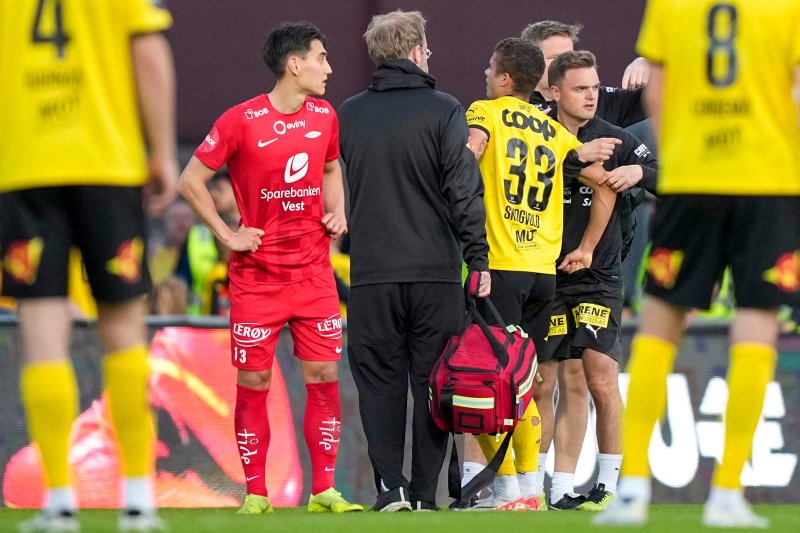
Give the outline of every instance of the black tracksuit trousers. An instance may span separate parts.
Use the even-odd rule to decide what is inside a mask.
[[[463,288],[457,283],[410,282],[363,285],[352,288],[348,305],[348,351],[350,366],[359,394],[359,408],[375,476],[377,492],[381,491],[381,480],[388,490],[403,486],[413,501],[435,502],[439,474],[447,452],[448,434],[435,426],[429,412],[428,399],[429,375],[450,337],[461,332],[464,323],[465,309]],[[412,428],[412,469],[410,483],[403,474],[403,466],[408,388],[410,384],[414,404]]]

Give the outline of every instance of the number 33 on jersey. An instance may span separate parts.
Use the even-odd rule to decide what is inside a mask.
[[[569,152],[582,144],[554,119],[542,113],[532,105],[514,97],[505,96],[495,99],[478,101],[472,104],[467,113],[468,127],[482,130],[488,137],[487,146],[480,159],[479,164],[485,187],[484,199],[486,207],[487,236],[490,247],[489,260],[491,269],[555,274],[555,262],[561,250],[563,223],[563,181],[562,162]]]

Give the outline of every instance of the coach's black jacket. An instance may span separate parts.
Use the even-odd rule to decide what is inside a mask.
[[[598,95],[596,117],[618,127],[625,128],[643,120],[647,118],[643,105],[643,89],[639,88],[631,90],[601,86]],[[539,110],[545,112],[552,117],[557,116],[556,101],[546,101],[541,93],[535,91],[530,99],[530,103],[534,104]]]
[[[632,165],[642,165],[643,177],[637,186],[656,194],[658,163],[647,146],[633,134],[596,117],[579,129],[577,137],[583,144],[598,138],[609,137],[621,139],[622,144],[616,146],[609,160],[603,162],[604,170],[610,171],[621,166]],[[564,190],[564,229],[561,254],[557,262],[559,265],[565,255],[578,247],[588,224],[593,193],[592,189],[577,180],[573,180]],[[621,275],[621,262],[622,236],[620,226],[620,214],[621,202],[618,198],[611,217],[600,241],[594,251],[590,274],[609,281],[616,279]],[[570,276],[559,271],[559,277]]]
[[[470,270],[488,271],[488,245],[486,239],[482,181],[475,157],[467,147],[468,133],[464,109],[454,97],[435,89],[435,79],[407,59],[385,61],[379,65],[367,90],[348,99],[339,108],[341,156],[345,163],[350,195],[351,282],[353,286],[377,283],[416,282],[437,282],[460,283],[462,254]]]

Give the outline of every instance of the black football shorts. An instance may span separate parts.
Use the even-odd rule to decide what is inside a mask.
[[[121,303],[146,293],[149,289],[150,281],[145,259],[145,228],[141,189],[136,187],[96,186],[64,186],[14,191],[0,195],[0,253],[3,269],[2,293],[20,299],[67,296],[70,248],[75,245],[80,249],[93,295],[97,301],[105,303]]]

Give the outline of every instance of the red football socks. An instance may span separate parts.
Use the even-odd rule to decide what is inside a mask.
[[[310,455],[312,467],[312,494],[318,494],[334,486],[335,468],[341,430],[340,401],[339,396],[338,381],[321,383],[306,383],[307,393],[307,401],[304,419],[304,434]]]
[[[247,493],[267,496],[265,473],[266,458],[270,437],[270,429],[266,401],[269,390],[259,390],[246,387],[237,384],[237,391],[234,420],[237,445],[245,476],[247,487]]]

